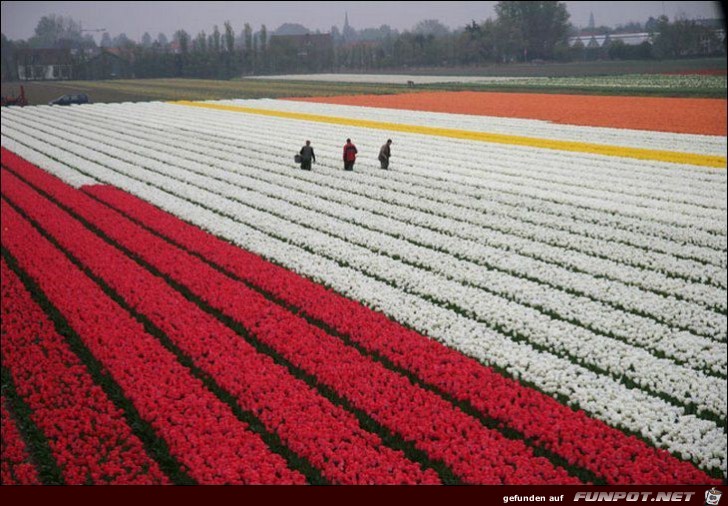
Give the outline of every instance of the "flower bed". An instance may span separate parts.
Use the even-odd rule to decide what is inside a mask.
[[[300,134],[300,120],[160,104],[121,104],[59,110],[43,107],[3,112],[2,153],[3,284],[7,273],[39,303],[32,318],[67,330],[56,340],[70,358],[42,366],[60,377],[74,360],[88,371],[85,389],[97,382],[134,431],[159,475],[121,468],[136,480],[211,483],[263,482],[308,483],[718,483],[725,473],[726,369],[726,272],[725,171],[695,166],[448,139],[410,133],[397,135],[393,171],[383,172],[368,159],[388,133],[352,125],[350,130],[362,155],[353,173],[341,178],[337,125],[306,121],[307,134],[316,139],[317,162],[312,173],[293,171],[286,149],[290,139]],[[39,374],[35,383],[20,371],[44,360],[28,358],[35,348],[5,346],[3,359],[32,415],[52,406],[28,393],[52,381]],[[648,148],[652,142],[707,155],[718,153],[725,140],[664,134],[654,137],[609,131],[611,141]],[[52,445],[70,435],[41,422],[64,417],[61,408],[35,422]],[[3,314],[23,314],[33,304],[3,302]],[[310,104],[333,117],[353,110]],[[289,111],[295,104],[263,102],[276,110]],[[68,460],[51,451],[46,458],[65,464]],[[94,476],[93,482],[112,481],[108,473]],[[556,129],[554,136],[568,138],[569,129]],[[451,121],[423,114],[422,121]],[[586,128],[584,138],[599,134]]]
[[[147,456],[138,437],[132,433],[120,410],[116,408],[55,330],[38,305],[34,303],[20,281],[3,260],[2,264],[3,304],[2,308],[3,360],[17,386],[17,394],[24,399],[32,413],[32,420],[43,432],[48,439],[54,457],[62,471],[64,482],[70,484],[101,483],[116,484],[159,484],[168,482],[154,461]]]
[[[175,359],[108,297],[79,270],[3,201],[2,210],[3,229],[12,228],[20,233],[4,236],[3,244],[40,287],[53,305],[57,307],[93,354],[101,361],[144,418],[166,439],[172,454],[192,477],[202,483],[303,483],[302,476],[287,469],[282,458],[274,454],[235,417],[228,408],[204,389],[200,381],[192,378]],[[75,293],[76,297],[66,297],[67,292]]]
[[[6,400],[4,396],[1,399],[1,416],[2,450],[1,476],[3,485],[37,485],[41,483],[36,469],[30,459],[29,453],[17,427],[6,408]]]
[[[298,101],[386,108],[544,120],[564,124],[712,135],[727,135],[726,99],[597,96],[554,94],[462,91],[464,92],[427,92],[392,95],[363,95],[290,98]],[[697,89],[726,87],[726,76],[665,76],[653,75],[640,79],[619,77],[613,78],[553,78],[504,82],[510,86],[567,87],[659,88],[668,90],[672,87]],[[488,85],[498,86],[496,82]]]

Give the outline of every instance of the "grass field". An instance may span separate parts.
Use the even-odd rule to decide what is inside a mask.
[[[726,76],[705,74],[636,74],[558,77],[519,77],[503,79],[496,79],[486,76],[475,77],[471,76],[428,76],[377,74],[311,74],[299,75],[269,76],[267,80],[287,82],[292,85],[316,82],[326,85],[334,83],[357,85],[365,82],[386,85],[401,85],[410,80],[414,83],[414,89],[433,92],[444,91],[467,91],[554,94],[604,95],[690,98],[726,98]]]
[[[205,100],[325,96],[368,94],[394,94],[415,92],[419,90],[436,91],[500,91],[605,95],[660,96],[718,98],[726,98],[726,75],[698,76],[706,78],[698,84],[686,83],[685,76],[654,75],[654,84],[645,86],[643,82],[648,76],[638,74],[717,73],[726,72],[726,59],[709,59],[670,61],[590,62],[538,65],[495,65],[486,67],[410,68],[405,71],[413,75],[434,75],[540,77],[549,77],[549,83],[540,78],[523,82],[511,82],[480,84],[447,83],[420,85],[413,89],[401,84],[380,84],[332,82],[282,81],[272,79],[238,79],[227,81],[199,79],[141,79],[102,81],[61,81],[24,83],[26,94],[31,105],[45,104],[62,95],[70,93],[87,93],[93,102],[102,103],[166,100]],[[2,83],[2,96],[18,95],[20,83]],[[614,76],[619,76],[619,86],[614,86]],[[600,84],[600,75],[605,81]],[[591,76],[588,80],[581,78]],[[672,85],[665,84],[674,81]]]
[[[93,102],[99,103],[176,100],[206,100],[244,98],[273,98],[293,96],[316,96],[360,94],[394,94],[408,91],[404,85],[393,85],[334,83],[293,83],[262,80],[238,80],[232,81],[189,79],[134,79],[136,80],[41,82],[23,83],[30,105],[42,105],[62,95],[72,93],[87,93]],[[19,94],[19,83],[2,83],[2,96]]]
[[[644,73],[654,74],[667,73],[712,71],[726,71],[726,58],[697,58],[693,59],[670,60],[586,61],[562,63],[534,64],[503,64],[475,67],[462,66],[456,67],[430,68],[413,68],[407,69],[407,73],[425,75],[497,76],[528,77],[567,77],[613,75]]]

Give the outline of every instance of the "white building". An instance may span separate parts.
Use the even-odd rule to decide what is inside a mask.
[[[607,47],[613,42],[620,39],[625,45],[636,46],[646,42],[653,43],[652,34],[645,32],[639,33],[610,34],[604,35],[583,35],[569,38],[568,43],[570,48],[580,44],[586,48],[600,48]]]

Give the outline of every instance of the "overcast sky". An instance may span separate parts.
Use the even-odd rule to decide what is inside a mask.
[[[185,1],[166,2],[152,1],[128,2],[60,1],[1,1],[2,33],[12,40],[31,38],[40,17],[52,14],[67,16],[81,22],[84,29],[106,29],[112,37],[124,32],[132,40],[139,40],[146,31],[154,38],[161,32],[170,37],[180,27],[193,36],[203,29],[209,34],[216,23],[221,29],[224,22],[228,19],[238,35],[246,21],[257,30],[264,23],[270,32],[287,22],[301,24],[312,30],[327,32],[335,25],[341,30],[347,12],[350,25],[357,29],[376,27],[385,24],[399,30],[411,29],[419,20],[435,18],[451,28],[461,27],[473,20],[479,22],[494,15],[494,1],[361,2],[357,1],[319,2],[257,2]],[[672,18],[682,15],[691,18],[711,18],[722,17],[719,2],[635,1],[616,2],[566,1],[571,22],[578,27],[587,26],[590,13],[594,14],[596,24],[613,26],[631,21],[645,22],[650,16],[665,14]]]

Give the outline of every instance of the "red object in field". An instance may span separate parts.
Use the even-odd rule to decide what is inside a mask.
[[[24,92],[24,88],[21,84],[20,89],[20,95],[16,97],[15,96],[9,97],[2,96],[1,101],[1,106],[24,106],[28,105],[28,102]]]

